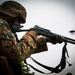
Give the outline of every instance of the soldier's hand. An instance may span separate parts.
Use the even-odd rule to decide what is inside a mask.
[[[53,38],[46,37],[46,41],[49,42],[53,43],[51,44],[62,43],[63,42],[63,38],[61,36],[57,35],[58,36],[54,36]]]
[[[63,38],[61,36],[57,35],[56,38],[56,43],[62,43],[63,42]]]

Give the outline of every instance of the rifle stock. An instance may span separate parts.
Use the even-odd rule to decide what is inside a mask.
[[[53,37],[58,35],[62,37],[63,41],[66,42],[73,44],[75,44],[75,39],[72,39],[58,34],[53,33],[49,30],[38,26],[37,25],[32,28],[24,30],[18,29],[20,30],[16,30],[16,32],[21,32],[34,30],[35,31],[39,34],[37,35],[43,35],[44,36],[53,38]]]

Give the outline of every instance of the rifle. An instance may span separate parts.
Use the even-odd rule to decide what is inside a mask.
[[[32,28],[23,30],[19,28],[23,27],[22,26],[18,26],[17,29],[15,26],[14,31],[17,32],[21,32],[34,30],[35,31],[39,34],[37,35],[41,35],[52,38],[55,38],[53,37],[58,35],[62,37],[63,41],[63,42],[67,42],[73,44],[75,44],[75,39],[72,39],[58,34],[54,33],[47,29],[40,27],[37,25],[36,25]]]
[[[75,44],[75,40],[61,35],[56,34],[47,29],[40,27],[36,25],[37,26],[35,26],[32,28],[24,30],[20,29],[22,26],[20,26],[14,27],[16,26],[13,27],[14,31],[14,32],[18,32],[31,31],[32,30],[37,32],[39,36],[40,35],[41,35],[52,38],[52,39],[56,36],[61,36],[63,40],[64,43],[65,41],[65,44],[62,51],[62,57],[59,64],[55,67],[50,67],[42,64],[37,61],[31,57],[31,61],[32,60],[37,64],[42,67],[50,71],[52,72],[50,73],[46,73],[39,70],[34,67],[30,64],[28,64],[25,60],[25,64],[26,62],[30,67],[39,72],[43,74],[47,74],[56,73],[60,73],[64,68],[65,70],[66,64],[66,62],[70,65],[69,66],[73,65],[71,64],[70,63],[66,61],[66,55],[66,53],[69,58],[68,52],[66,47],[67,43],[67,42],[73,44]]]

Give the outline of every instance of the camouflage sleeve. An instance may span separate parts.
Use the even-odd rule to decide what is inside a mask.
[[[0,19],[0,45],[1,49],[0,49],[3,54],[8,57],[8,60],[9,58],[12,62],[16,63],[20,63],[30,56],[33,52],[34,53],[35,48],[36,50],[36,44],[32,38],[33,37],[31,37],[27,35],[26,34],[26,39],[24,39],[28,42],[24,42],[24,40],[22,40],[19,42],[17,42],[15,37],[8,24],[4,21]]]
[[[35,51],[33,52],[36,53],[47,51],[48,51],[48,49],[46,41],[46,37],[43,36],[37,39],[37,47]]]

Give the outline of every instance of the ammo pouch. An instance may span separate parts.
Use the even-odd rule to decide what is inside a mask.
[[[0,75],[14,75],[13,72],[12,68],[10,64],[7,59],[8,58],[4,56],[0,56]]]

